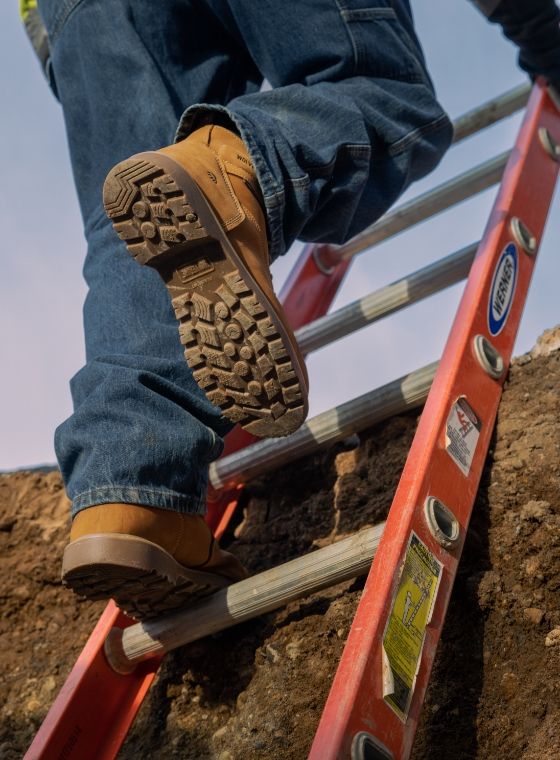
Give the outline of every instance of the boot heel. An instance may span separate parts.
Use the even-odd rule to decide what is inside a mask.
[[[202,243],[208,240],[208,234],[188,200],[184,192],[170,175],[161,167],[139,154],[116,165],[107,176],[103,191],[103,200],[106,212],[120,238],[126,243],[129,252],[140,264],[155,265],[154,259],[164,259],[176,249],[185,245]]]

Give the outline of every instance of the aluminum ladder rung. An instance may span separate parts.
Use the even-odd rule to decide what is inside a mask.
[[[212,463],[209,469],[210,482],[213,488],[219,489],[232,484],[247,481],[257,476],[314,452],[321,448],[334,443],[390,417],[421,406],[427,396],[439,362],[434,362],[318,415],[309,420],[293,434],[284,438],[265,439]]]
[[[525,82],[508,91],[476,107],[455,120],[453,126],[453,145],[491,125],[515,113],[526,105],[531,91],[531,83]]]
[[[446,288],[467,277],[479,243],[469,245],[439,260],[361,298],[297,330],[295,334],[300,348],[303,354],[308,354],[355,331],[375,322]]]
[[[185,610],[157,619],[136,624],[124,629],[114,629],[107,640],[105,651],[110,664],[119,673],[129,673],[140,662],[271,611],[298,599],[345,581],[355,578],[368,572],[383,532],[384,522],[374,527],[362,530],[335,543],[236,583],[211,595]]]
[[[399,206],[344,245],[331,252],[331,260],[346,260],[447,209],[487,189],[500,181],[511,151],[507,150],[498,155],[418,196],[410,201]]]

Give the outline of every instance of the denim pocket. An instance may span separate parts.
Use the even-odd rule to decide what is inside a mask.
[[[371,2],[365,3],[361,0],[347,0],[341,5],[341,15],[345,23],[354,48],[356,74],[380,78],[397,79],[412,82],[422,82],[427,80],[419,46],[406,29],[390,2],[378,2],[374,8]],[[369,7],[358,7],[367,4]]]

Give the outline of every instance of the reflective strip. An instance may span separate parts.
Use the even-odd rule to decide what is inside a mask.
[[[23,21],[27,35],[44,71],[46,70],[47,62],[50,56],[50,51],[48,35],[37,8],[37,0],[20,0],[20,14]]]
[[[25,21],[31,9],[36,9],[37,5],[37,0],[19,0],[19,7],[21,19]]]

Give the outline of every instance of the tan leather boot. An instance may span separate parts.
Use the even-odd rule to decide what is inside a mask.
[[[199,386],[226,417],[259,437],[280,436],[296,431],[307,415],[308,380],[304,362],[286,317],[274,293],[270,276],[266,223],[258,181],[243,141],[235,133],[214,124],[198,129],[185,140],[156,152],[139,153],[111,169],[104,186],[104,206],[119,236],[126,242],[129,251],[138,262],[154,267],[166,282],[179,324],[179,330],[188,363]]]
[[[233,555],[220,549],[205,521],[200,515],[186,515],[166,510],[127,504],[105,504],[81,510],[74,519],[69,543],[63,553],[62,582],[77,593],[90,599],[114,599],[119,607],[135,618],[146,619],[179,608],[194,599],[207,595],[215,590],[247,577],[247,572]]]

